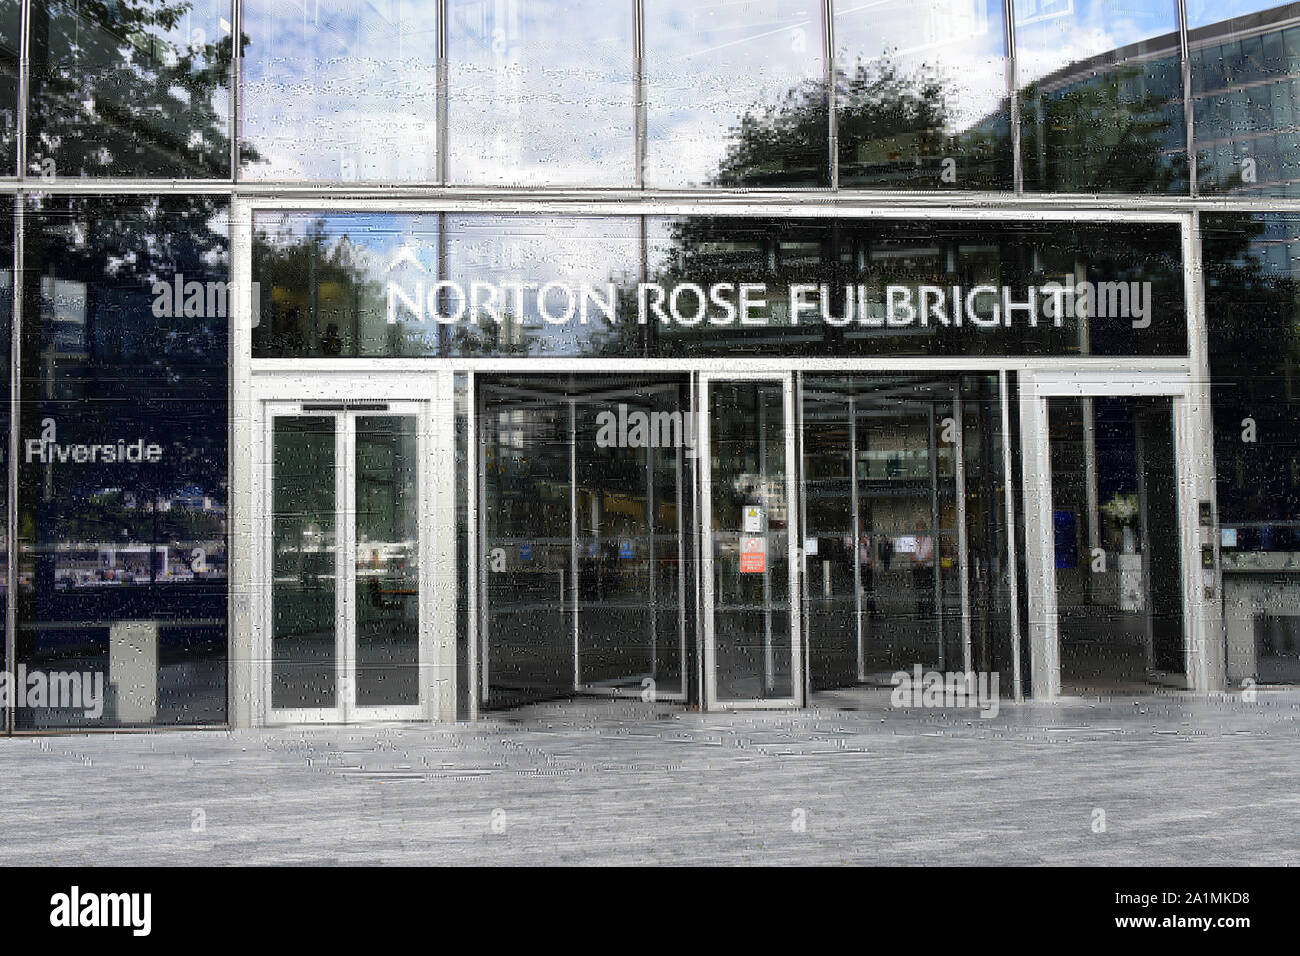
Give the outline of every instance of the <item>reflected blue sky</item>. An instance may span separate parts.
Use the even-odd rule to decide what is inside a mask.
[[[1287,4],[1279,4],[1273,0],[1186,0],[1188,25],[1191,29],[1248,14],[1276,8]]]
[[[1145,0],[1135,3],[1130,0],[1014,0],[1018,81],[1022,87],[1071,63],[1097,56],[1140,41],[1177,32],[1177,0]],[[1176,35],[1171,44],[1177,49]]]
[[[996,110],[1006,96],[1005,38],[1004,11],[999,0],[843,0],[836,7],[834,26],[838,69],[849,73],[859,61],[867,62],[887,57],[909,74],[942,84],[951,124],[945,132],[958,133],[980,122]]]
[[[386,0],[381,5],[351,0],[245,0],[243,29],[249,40],[245,55],[242,137],[259,154],[260,162],[243,162],[243,176],[248,179],[421,181],[437,179],[437,0]]]
[[[647,147],[645,178],[650,186],[698,185],[709,181],[733,139],[730,134],[747,108],[778,102],[787,92],[806,80],[820,80],[824,73],[822,26],[819,5],[811,0],[762,0],[741,5],[709,5],[690,0],[645,0],[646,31]]]
[[[449,174],[455,181],[480,184],[547,184],[628,186],[634,184],[633,87],[634,4],[628,0],[449,0],[449,60],[457,66],[449,75]]]

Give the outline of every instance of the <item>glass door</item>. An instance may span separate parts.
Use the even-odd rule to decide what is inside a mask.
[[[1207,691],[1211,667],[1205,635],[1217,592],[1213,516],[1213,478],[1195,422],[1191,380],[1183,373],[1074,372],[1022,372],[1020,401],[1028,613],[1032,691],[1035,697],[1125,693],[1156,685]]]
[[[424,660],[425,596],[422,520],[427,468],[421,468],[426,443],[422,402],[307,403],[267,402],[268,477],[263,527],[269,585],[264,595],[267,712],[272,722],[414,719],[424,715],[427,701]]]
[[[802,705],[803,679],[799,637],[797,535],[795,500],[793,381],[788,372],[733,378],[703,373],[700,380],[701,499],[705,701],[708,709]]]

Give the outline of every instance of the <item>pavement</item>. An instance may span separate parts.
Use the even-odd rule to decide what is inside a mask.
[[[0,738],[0,864],[102,865],[557,864],[1246,865],[1300,864],[1300,688],[1260,689],[1252,702],[1237,694],[1201,696],[1180,693],[1001,704],[998,715],[984,720],[971,710],[893,709],[885,692],[864,689],[820,694],[807,710],[701,714],[670,705],[591,699],[528,706],[471,723],[190,731]]]

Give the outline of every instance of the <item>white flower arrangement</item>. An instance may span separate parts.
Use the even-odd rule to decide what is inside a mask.
[[[1123,527],[1133,524],[1137,516],[1139,508],[1137,494],[1121,494],[1117,493],[1100,509]]]

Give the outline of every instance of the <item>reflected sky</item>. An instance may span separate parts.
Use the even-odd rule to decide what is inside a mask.
[[[449,175],[453,181],[488,185],[548,184],[628,187],[634,183],[634,145],[633,64],[634,4],[626,0],[449,0],[449,61],[456,66],[449,74]]]
[[[735,141],[738,123],[746,110],[780,102],[784,96],[805,81],[822,81],[824,74],[821,6],[812,0],[761,0],[757,2],[704,4],[694,0],[645,0],[646,48],[647,146],[644,180],[653,187],[707,184],[716,174],[721,161]]]
[[[1006,96],[1004,8],[997,0],[843,0],[836,5],[834,28],[838,69],[849,74],[858,63],[888,58],[910,73],[942,84],[947,102],[951,133],[963,131],[993,113]]]
[[[1272,9],[1288,5],[1278,3],[1274,0],[1188,0],[1186,5],[1189,30],[1198,27],[1235,18],[1240,16]]]
[[[1177,33],[1177,0],[1145,0],[1137,4],[1129,0],[1014,0],[1018,81],[1022,86],[1041,78],[1071,63],[1107,53],[1121,47],[1158,36]],[[1176,35],[1171,44],[1177,49]]]
[[[243,29],[248,39],[244,68],[243,140],[259,155],[256,160],[243,159],[244,179],[432,181],[437,179],[437,0],[383,0],[377,5],[356,0],[245,0]]]

